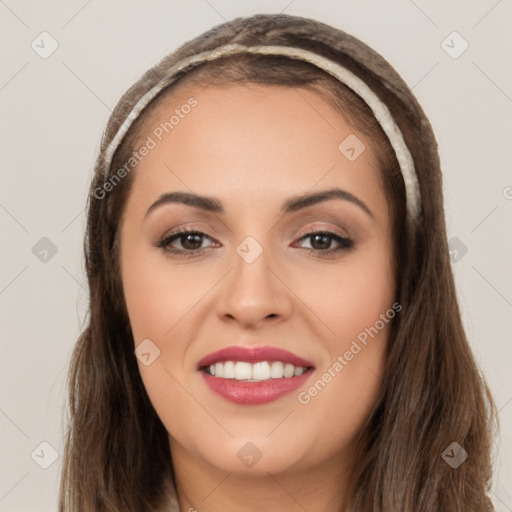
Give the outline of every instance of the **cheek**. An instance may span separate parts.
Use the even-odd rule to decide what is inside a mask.
[[[201,297],[201,279],[193,279],[201,273],[182,269],[168,261],[157,249],[150,247],[139,247],[134,245],[132,250],[123,258],[122,275],[124,294],[136,346],[145,338],[153,339],[161,345],[164,341],[171,339],[180,326],[180,322],[190,311],[193,305]],[[173,347],[179,346],[173,340]]]
[[[150,364],[146,365],[138,358],[138,368],[148,396],[159,417],[167,430],[180,439],[186,437],[191,431],[191,425],[208,425],[202,409],[196,405],[188,390],[189,384],[184,377],[188,372],[185,363],[190,340],[194,338],[193,332],[199,325],[194,320],[194,306],[207,291],[204,274],[174,267],[154,249],[141,250],[135,247],[125,256],[122,274],[124,293],[134,340],[134,348],[145,346],[143,353],[149,353]],[[214,442],[214,439],[209,440],[208,433],[219,435],[215,429],[216,425],[212,424],[199,434],[204,443]]]
[[[379,392],[385,369],[385,357],[389,335],[393,319],[397,314],[398,305],[393,308],[395,291],[387,254],[384,250],[380,256],[359,259],[352,265],[342,266],[330,275],[318,276],[305,285],[303,295],[308,287],[316,292],[308,294],[311,305],[325,326],[329,327],[330,335],[324,335],[323,344],[328,354],[323,366],[319,368],[316,376],[297,396],[303,410],[299,413],[313,430],[318,418],[322,418],[324,431],[334,433],[321,441],[326,453],[338,446],[351,444],[372,408]]]
[[[348,257],[336,264],[326,266],[322,269],[305,268],[294,280],[295,290],[300,297],[304,297],[309,307],[313,310],[324,327],[318,334],[329,351],[332,358],[349,348],[352,341],[360,335],[364,339],[364,333],[385,315],[394,302],[395,288],[387,246],[384,245],[363,250]],[[379,321],[378,330],[383,332],[383,337],[388,332],[385,328],[389,321],[383,325]]]

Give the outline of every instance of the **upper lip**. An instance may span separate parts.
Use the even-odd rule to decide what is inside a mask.
[[[209,366],[218,362],[231,361],[240,361],[252,363],[263,361],[280,361],[284,363],[289,363],[297,367],[314,367],[313,363],[294,354],[286,350],[268,346],[251,347],[239,346],[231,346],[209,354],[200,360],[197,366],[199,368]]]

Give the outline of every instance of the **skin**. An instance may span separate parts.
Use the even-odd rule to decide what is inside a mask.
[[[348,349],[361,331],[373,325],[394,303],[389,206],[380,183],[374,155],[362,134],[357,134],[367,149],[352,163],[337,148],[353,130],[341,114],[314,92],[274,86],[238,85],[227,88],[179,89],[160,104],[141,140],[193,95],[199,104],[138,164],[120,226],[122,280],[135,346],[149,338],[161,353],[148,367],[138,361],[140,374],[152,403],[168,432],[181,510],[216,511],[252,511],[343,510],[355,439],[375,403],[385,366],[385,353],[389,323],[306,405],[298,402],[298,393],[307,389]],[[207,354],[231,345],[258,346],[267,345],[283,348],[314,362],[315,369],[303,387],[271,403],[256,405],[238,405],[227,401],[208,389],[195,365]],[[332,199],[282,216],[279,207],[291,196],[333,187],[344,189],[366,203],[374,217],[347,200]],[[161,194],[176,190],[217,198],[225,206],[225,214],[210,213],[178,203],[161,205],[145,217],[147,209]],[[154,247],[163,236],[185,225],[207,234],[194,245],[179,237],[171,245],[177,249],[204,247],[190,259]],[[301,236],[319,228],[340,233],[354,240],[354,249],[332,252],[328,258],[320,255],[340,246],[333,238],[322,244]],[[250,265],[235,250],[248,235],[262,246],[264,252]],[[262,453],[261,459],[249,469],[236,455],[250,441]]]

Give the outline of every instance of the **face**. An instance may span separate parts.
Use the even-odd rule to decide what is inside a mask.
[[[120,256],[122,280],[135,346],[143,356],[138,358],[139,371],[152,404],[169,433],[173,461],[187,458],[224,471],[257,474],[339,467],[349,460],[355,439],[376,400],[384,370],[386,346],[391,318],[395,317],[389,207],[381,185],[375,158],[363,136],[354,132],[343,116],[314,92],[284,87],[239,86],[178,91],[161,103],[141,141],[149,136],[156,144],[138,164],[120,225]],[[160,126],[178,109],[179,120],[167,134]],[[176,192],[209,199],[182,202]],[[330,190],[338,191],[301,202],[300,197]],[[181,108],[192,95],[198,103],[192,108]]]

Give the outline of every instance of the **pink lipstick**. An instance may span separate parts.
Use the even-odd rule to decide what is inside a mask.
[[[197,368],[201,373],[207,385],[213,392],[234,403],[250,405],[261,404],[276,400],[300,387],[311,375],[314,368],[313,363],[285,350],[272,347],[251,347],[231,346],[208,355],[199,361]]]

